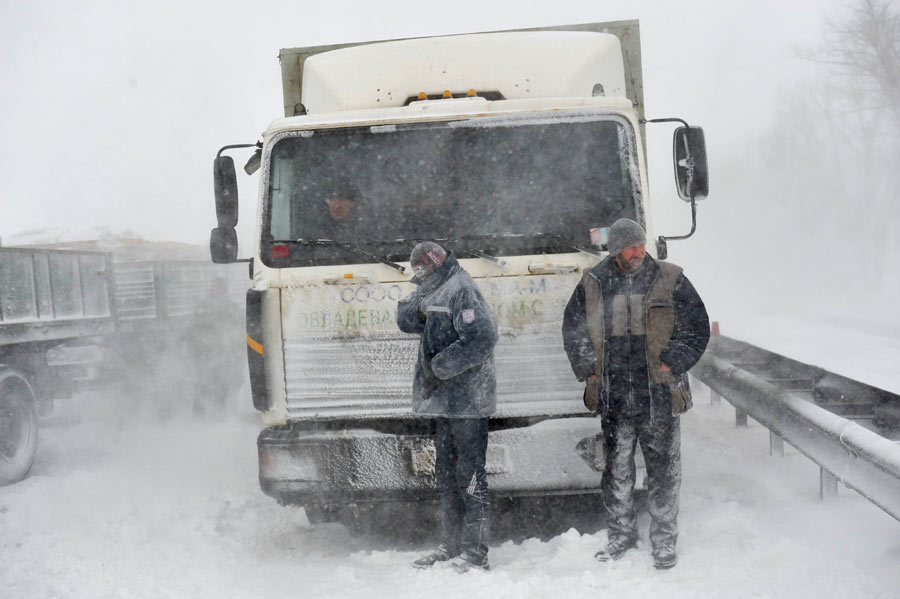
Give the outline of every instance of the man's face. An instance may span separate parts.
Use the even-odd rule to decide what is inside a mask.
[[[624,249],[621,253],[616,256],[617,261],[620,267],[624,272],[628,273],[637,271],[643,263],[646,253],[646,246],[643,244]]]
[[[413,257],[411,254],[410,261],[414,275],[421,281],[423,281],[436,271],[438,270],[445,260],[445,255],[434,250],[423,253],[418,259],[417,263],[413,263]]]
[[[345,219],[351,212],[355,203],[351,200],[339,196],[326,200],[331,218],[337,221]]]
[[[421,281],[423,281],[433,272],[424,265],[417,265],[412,267],[412,270],[416,278],[417,278]]]

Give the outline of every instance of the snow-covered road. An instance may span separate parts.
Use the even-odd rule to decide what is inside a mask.
[[[605,531],[586,536],[572,530],[546,541],[502,542],[491,547],[492,572],[461,575],[443,567],[422,573],[409,567],[417,548],[393,546],[373,538],[353,538],[339,525],[310,526],[302,509],[282,508],[261,493],[257,483],[255,438],[259,425],[249,409],[218,423],[181,418],[131,420],[106,398],[85,394],[63,403],[44,424],[37,464],[28,480],[0,489],[0,597],[12,599],[65,598],[258,597],[560,597],[582,595],[602,597],[781,598],[900,598],[900,523],[845,488],[832,503],[818,501],[818,469],[788,446],[786,458],[769,457],[767,431],[753,421],[748,429],[735,429],[729,404],[710,405],[705,390],[699,392],[695,409],[684,418],[684,475],[679,566],[664,573],[652,569],[643,518],[643,545],[618,563],[600,564],[591,556],[604,543]]]

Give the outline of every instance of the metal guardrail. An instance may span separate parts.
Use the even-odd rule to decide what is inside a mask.
[[[828,487],[833,486],[836,493],[836,480],[855,490],[895,518],[900,520],[900,445],[852,421],[842,417],[798,396],[792,389],[802,388],[816,396],[817,385],[829,388],[836,376],[821,369],[795,362],[771,352],[722,336],[713,338],[706,353],[690,373],[731,403],[819,465],[822,470],[822,494],[830,494]],[[852,401],[855,388],[859,394],[872,395],[872,387],[838,376],[842,384],[842,398]],[[900,401],[900,397],[886,392],[879,392],[877,402]],[[786,363],[800,374],[794,378],[784,371]]]

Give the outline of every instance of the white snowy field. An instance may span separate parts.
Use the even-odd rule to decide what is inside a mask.
[[[887,321],[885,317],[891,311],[876,311],[873,306],[872,313],[859,315],[853,310],[839,308],[830,310],[820,306],[799,317],[795,314],[757,309],[752,313],[731,307],[722,314],[716,314],[714,318],[720,321],[721,334],[745,341],[803,362],[819,366],[833,372],[900,395],[900,320]]]
[[[653,569],[642,516],[642,545],[618,563],[600,564],[591,557],[605,542],[605,531],[584,536],[573,529],[547,541],[504,542],[491,546],[492,571],[460,575],[445,567],[422,572],[409,567],[418,551],[369,538],[353,538],[339,525],[310,526],[302,509],[283,508],[260,492],[257,482],[255,437],[259,426],[249,407],[224,421],[212,422],[180,418],[131,420],[127,404],[87,393],[59,403],[57,412],[43,422],[38,459],[28,480],[0,489],[0,597],[11,599],[63,598],[428,597],[562,597],[585,593],[597,597],[786,598],[900,598],[900,523],[843,487],[837,499],[823,504],[818,498],[818,468],[789,446],[784,458],[768,456],[768,432],[753,421],[748,429],[735,429],[729,404],[710,405],[706,389],[698,391],[695,409],[683,418],[684,475],[679,565],[663,573]]]

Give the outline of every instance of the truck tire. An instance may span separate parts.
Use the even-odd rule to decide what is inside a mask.
[[[317,504],[309,504],[304,506],[305,511],[308,521],[313,525],[340,521],[340,515],[338,510],[329,506],[325,506]]]
[[[8,366],[0,366],[0,486],[17,482],[25,477],[33,464],[36,450],[38,433],[38,418],[37,405],[31,385],[22,373]]]
[[[399,501],[356,505],[354,509],[346,510],[342,515],[341,522],[353,536],[380,538],[394,543],[413,544],[436,538],[439,528],[437,501]]]
[[[412,501],[407,502],[361,503],[342,505],[326,505],[312,504],[304,506],[308,520],[312,525],[334,522],[342,524],[353,537],[377,537],[395,542],[419,542],[435,538],[438,525],[436,501]]]

